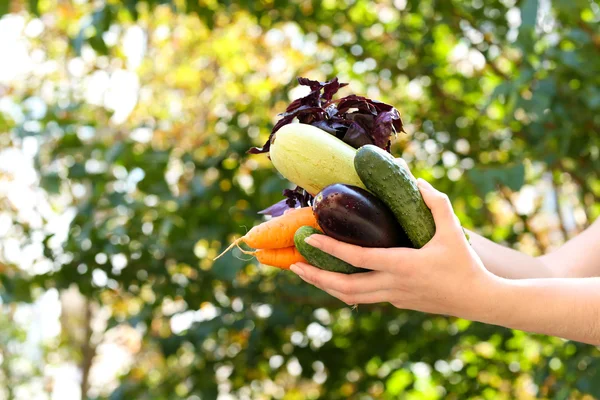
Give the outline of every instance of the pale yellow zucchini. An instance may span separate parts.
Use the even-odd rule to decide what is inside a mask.
[[[352,185],[365,188],[354,167],[354,157],[357,150],[330,134],[312,125],[296,123],[283,126],[275,134],[270,147],[270,158],[275,168],[289,181],[307,190],[310,194],[315,195],[327,186],[336,183]]]

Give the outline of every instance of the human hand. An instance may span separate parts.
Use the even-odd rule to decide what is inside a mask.
[[[398,248],[365,248],[341,242],[324,235],[313,235],[306,239],[307,243],[355,266],[373,270],[369,272],[349,275],[326,271],[303,263],[294,264],[290,269],[303,279],[350,305],[388,302],[396,307],[473,319],[480,313],[493,306],[493,302],[488,300],[499,278],[488,272],[466,239],[461,226],[446,195],[436,190],[426,181],[418,179],[418,186],[426,204],[431,209],[436,226],[436,233],[430,242],[420,249]]]

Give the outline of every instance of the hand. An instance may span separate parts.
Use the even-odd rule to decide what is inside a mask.
[[[350,305],[389,302],[396,307],[473,319],[493,306],[493,301],[489,300],[498,278],[486,270],[481,261],[469,244],[447,196],[435,189],[426,181],[418,179],[418,186],[426,204],[431,209],[436,226],[436,233],[430,242],[420,249],[398,248],[365,248],[341,242],[324,235],[312,235],[306,239],[307,243],[355,266],[370,269],[370,272],[348,275],[326,271],[303,263],[294,264],[290,269],[303,279]]]

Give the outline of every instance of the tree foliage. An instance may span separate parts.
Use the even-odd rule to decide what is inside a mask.
[[[81,2],[31,1],[26,8],[12,1],[0,23],[21,23],[33,68],[0,84],[0,142],[3,149],[18,148],[32,155],[37,176],[29,188],[39,201],[26,210],[9,195],[0,200],[0,211],[11,219],[0,243],[2,304],[30,302],[46,290],[76,290],[86,299],[85,308],[108,310],[106,326],[95,333],[88,329],[80,342],[66,340],[53,348],[70,349],[60,357],[75,360],[87,377],[101,339],[117,327],[131,327],[140,334],[141,346],[115,388],[82,388],[91,399],[212,399],[230,392],[231,398],[260,398],[555,399],[600,397],[600,352],[591,346],[456,319],[394,309],[389,305],[361,306],[354,310],[287,273],[258,265],[235,251],[212,261],[230,240],[261,220],[257,212],[282,199],[287,182],[275,173],[265,155],[246,155],[247,149],[264,144],[279,113],[298,95],[296,76],[325,81],[335,76],[350,85],[339,91],[377,98],[399,109],[406,128],[392,144],[392,153],[405,159],[414,171],[448,194],[462,223],[501,243],[534,255],[546,252],[584,229],[598,215],[600,122],[600,9],[594,1],[495,0],[491,1],[339,0],[313,1],[131,1]],[[26,267],[8,252],[16,242],[23,255],[36,246],[44,250]],[[0,329],[3,344],[16,340],[12,330]],[[55,227],[59,215],[65,216],[64,231]],[[0,171],[3,183],[11,180],[10,172]]]

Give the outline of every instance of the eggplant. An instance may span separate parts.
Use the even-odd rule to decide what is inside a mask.
[[[343,242],[366,247],[388,248],[395,247],[413,247],[411,242],[392,212],[381,200],[368,191],[356,186],[344,184],[333,184],[326,187],[314,197],[313,209],[319,226],[326,235]]]

